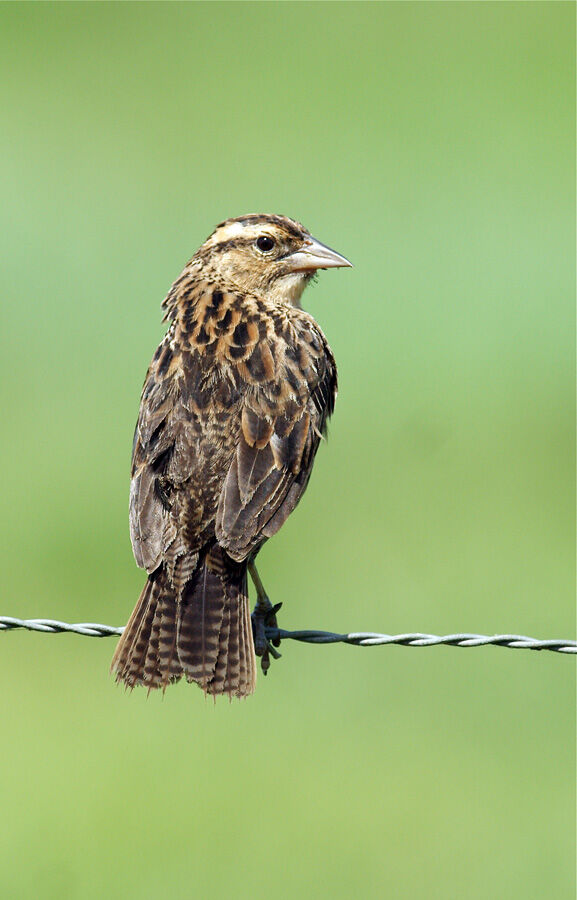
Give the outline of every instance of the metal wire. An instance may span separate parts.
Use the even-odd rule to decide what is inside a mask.
[[[392,635],[368,632],[341,634],[319,631],[290,631],[267,629],[267,636],[272,640],[277,637],[282,640],[288,638],[299,641],[318,644],[343,643],[359,646],[395,645],[417,647],[427,647],[444,645],[462,647],[475,647],[491,645],[516,649],[549,650],[562,653],[577,654],[577,641],[559,640],[540,640],[521,635],[503,634],[490,636],[470,633],[460,633],[441,636],[422,633],[411,633]]]
[[[86,636],[97,637],[105,637],[122,634],[125,628],[92,623],[80,623],[72,624],[50,619],[30,619],[26,620],[10,617],[0,617],[0,631],[7,631],[22,628],[27,630],[48,633],[55,633],[70,632]]]
[[[501,634],[491,636],[468,633],[463,633],[440,636],[422,633],[411,633],[392,635],[369,632],[356,632],[345,634],[310,630],[289,631],[282,629],[267,628],[266,633],[269,640],[293,640],[314,644],[344,643],[359,646],[397,645],[415,647],[427,647],[444,645],[462,647],[496,646],[518,649],[545,650],[568,654],[577,654],[577,641],[563,640],[540,640],[521,635]],[[106,637],[121,634],[125,628],[93,623],[81,623],[71,624],[49,619],[22,619],[0,616],[0,632],[21,628],[46,633],[57,633],[68,632],[93,637]]]

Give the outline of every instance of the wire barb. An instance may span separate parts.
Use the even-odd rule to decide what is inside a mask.
[[[446,646],[465,647],[495,646],[517,649],[545,650],[568,654],[577,654],[577,641],[565,640],[540,640],[521,635],[501,634],[491,636],[468,633],[463,633],[441,636],[422,633],[411,633],[392,635],[369,632],[356,632],[344,634],[323,631],[307,630],[291,631],[275,628],[266,628],[266,636],[271,641],[289,639],[312,644],[324,644],[343,643],[365,647],[370,646],[393,645],[416,647]],[[81,623],[71,624],[49,619],[22,619],[0,616],[0,631],[7,631],[22,628],[27,630],[48,633],[59,633],[68,632],[93,637],[107,637],[121,634],[125,628],[93,623]]]

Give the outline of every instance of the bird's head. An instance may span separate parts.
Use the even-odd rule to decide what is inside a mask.
[[[352,266],[347,259],[318,241],[299,223],[283,216],[260,214],[254,214],[226,220],[219,225],[194,256],[203,266],[211,269],[216,279],[226,287],[253,293],[265,293],[273,301],[298,306],[305,286],[318,269]]]

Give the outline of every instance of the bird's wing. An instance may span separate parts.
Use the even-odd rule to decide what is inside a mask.
[[[174,447],[173,436],[166,427],[172,407],[168,380],[156,377],[154,364],[149,371],[144,387],[138,420],[135,429],[132,460],[132,475],[130,495],[130,529],[134,555],[138,565],[150,572],[154,571],[160,563],[167,541],[166,529],[167,521],[166,498],[162,494],[161,480]]]
[[[137,564],[151,573],[163,562],[167,564],[172,580],[184,579],[197,564],[190,532],[182,528],[182,504],[190,500],[182,485],[190,480],[195,463],[190,447],[191,413],[187,406],[193,395],[179,390],[174,378],[167,374],[173,355],[169,333],[159,347],[152,362],[144,384],[139,415],[134,435],[130,500],[130,527],[133,550]],[[197,361],[189,354],[191,380],[199,376]],[[187,572],[180,571],[186,558]]]
[[[222,490],[216,516],[216,535],[219,542],[235,560],[242,560],[254,553],[263,542],[277,532],[299,501],[308,483],[316,451],[328,417],[332,413],[336,391],[336,367],[329,347],[315,337],[312,345],[305,342],[291,353],[285,354],[285,364],[280,379],[263,384],[245,394],[239,441]]]

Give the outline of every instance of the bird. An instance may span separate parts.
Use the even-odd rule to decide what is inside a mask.
[[[327,340],[313,317],[301,308],[301,295],[318,270],[352,266],[346,258],[320,242],[300,223],[282,215],[252,214],[222,221],[191,258],[161,304],[168,330],[155,352],[144,382],[133,444],[130,497],[130,534],[136,563],[147,572],[147,581],[114,653],[110,671],[130,689],[137,685],[161,690],[184,677],[210,695],[242,698],[255,692],[258,654],[265,675],[272,655],[279,656],[266,638],[266,626],[276,626],[276,614],[256,569],[255,558],[265,542],[277,532],[298,503],[308,483],[316,453],[334,407],[337,390],[337,366]],[[251,621],[248,590],[249,572],[257,591],[257,604]]]

